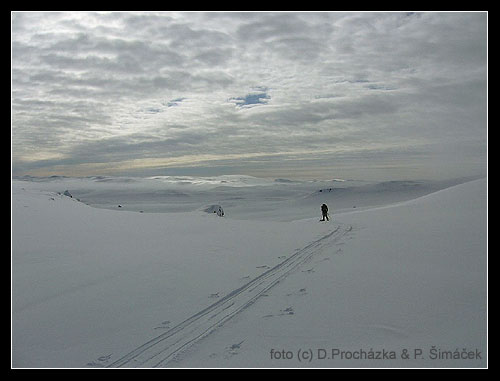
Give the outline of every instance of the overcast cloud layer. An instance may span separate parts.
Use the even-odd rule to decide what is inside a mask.
[[[118,175],[188,174],[207,175],[234,173],[278,177],[327,178],[340,177],[429,178],[485,174],[487,137],[487,13],[40,13],[12,13],[12,174],[87,176],[103,174]]]

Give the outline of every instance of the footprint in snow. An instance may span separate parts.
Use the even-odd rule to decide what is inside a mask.
[[[170,326],[170,321],[166,320],[168,321],[163,321],[160,325],[154,328],[155,330],[158,329],[168,329],[170,328],[169,324]]]
[[[302,288],[298,290],[298,291],[287,294],[286,296],[291,296],[296,295],[300,296],[307,295],[307,293],[306,288]]]
[[[101,356],[95,361],[93,361],[86,364],[87,366],[98,367],[104,367],[111,357],[113,355],[111,354],[107,355]]]
[[[262,317],[264,318],[269,318],[279,316],[294,315],[294,312],[293,307],[287,307],[279,312],[278,314],[269,314]]]
[[[330,258],[328,257],[326,257],[321,259],[317,261],[315,262],[318,263],[330,260]]]
[[[244,340],[238,343],[234,344],[233,344],[228,347],[226,347],[225,352],[224,358],[227,359],[235,355],[237,355],[239,354],[239,350],[244,341]]]
[[[293,315],[294,313],[293,308],[291,307],[289,307],[283,310],[280,310],[280,315]]]
[[[233,350],[240,349],[241,346],[244,341],[244,340],[236,344],[232,344],[229,348],[229,350]]]

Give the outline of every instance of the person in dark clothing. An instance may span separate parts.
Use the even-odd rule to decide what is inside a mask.
[[[325,217],[327,221],[329,221],[328,212],[328,208],[326,204],[322,204],[321,208],[322,214],[322,219],[319,221],[325,221]]]

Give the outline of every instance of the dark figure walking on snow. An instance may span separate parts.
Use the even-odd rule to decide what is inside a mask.
[[[322,219],[319,221],[325,221],[325,217],[327,221],[329,221],[328,212],[328,208],[326,204],[322,204],[321,208],[322,214]]]

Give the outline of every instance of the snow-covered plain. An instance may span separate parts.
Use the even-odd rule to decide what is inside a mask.
[[[418,181],[398,181],[378,183],[337,179],[329,181],[301,181],[259,179],[246,176],[223,176],[211,178],[178,177],[134,178],[25,178],[12,180],[12,366],[16,368],[168,367],[486,367],[487,359],[487,179],[442,182]],[[330,205],[331,222],[319,222],[321,203]],[[205,212],[215,205],[223,206],[225,217]]]

